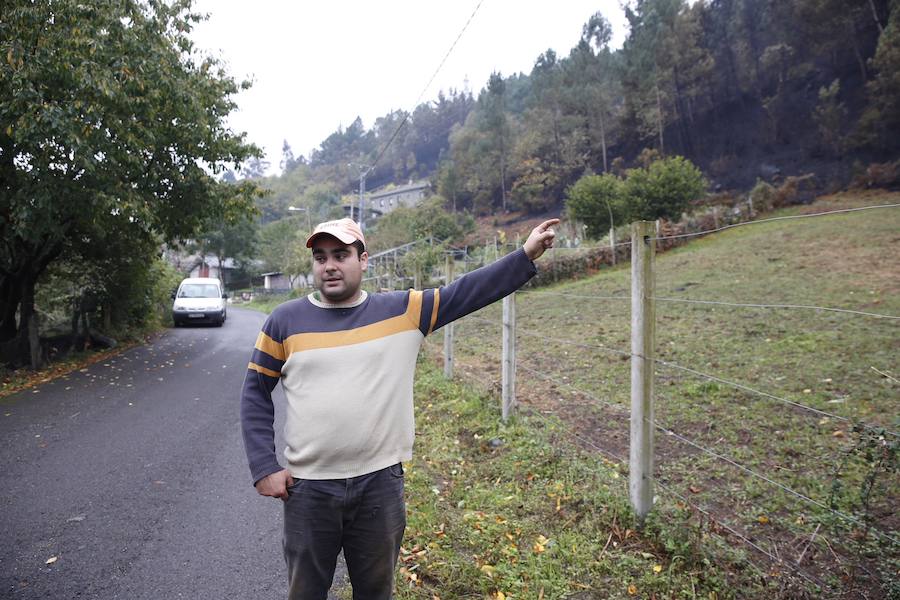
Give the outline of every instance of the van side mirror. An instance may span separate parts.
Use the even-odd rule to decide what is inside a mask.
[[[228,294],[226,293],[222,293],[222,296],[220,296],[224,299],[227,299],[228,298]]]
[[[176,292],[174,291],[172,292],[171,292],[170,296],[172,300],[176,299]]]

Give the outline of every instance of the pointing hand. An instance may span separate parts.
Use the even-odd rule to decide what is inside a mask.
[[[529,259],[535,260],[541,256],[545,250],[552,247],[556,235],[554,230],[551,227],[559,223],[560,219],[550,219],[542,223],[534,228],[525,242],[523,248]]]

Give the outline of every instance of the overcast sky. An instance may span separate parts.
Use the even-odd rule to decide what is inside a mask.
[[[307,155],[340,126],[346,127],[359,115],[368,129],[376,118],[394,109],[410,110],[478,4],[478,0],[435,1],[427,0],[256,0],[195,0],[195,9],[210,16],[193,31],[196,46],[224,60],[235,79],[252,78],[254,86],[237,97],[239,108],[229,120],[234,130],[247,132],[249,140],[264,148],[275,172],[280,159],[283,140],[287,140],[296,155]],[[519,72],[529,73],[538,55],[550,47],[563,57],[579,41],[582,26],[594,12],[601,11],[614,27],[613,47],[620,47],[627,29],[619,0],[558,0],[554,2],[484,0],[421,101],[433,100],[441,90],[470,88],[476,95],[494,70],[506,76]]]

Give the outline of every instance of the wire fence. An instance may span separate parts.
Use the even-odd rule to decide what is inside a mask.
[[[877,581],[871,561],[864,556],[875,546],[893,560],[900,558],[900,544],[893,518],[899,490],[896,456],[898,432],[889,427],[866,419],[864,414],[842,414],[788,394],[767,390],[751,360],[737,355],[740,365],[750,363],[749,380],[713,371],[719,361],[697,368],[609,344],[585,340],[585,332],[594,321],[586,317],[576,329],[570,323],[555,328],[557,317],[539,312],[567,302],[583,307],[582,314],[597,315],[593,305],[584,301],[633,301],[633,295],[551,291],[530,289],[517,293],[528,299],[532,316],[525,312],[520,318],[552,327],[554,334],[549,336],[542,327],[519,327],[515,332],[523,341],[514,364],[534,388],[539,384],[564,387],[589,401],[581,404],[566,400],[557,404],[526,395],[523,411],[542,419],[561,418],[564,432],[581,446],[625,464],[621,448],[612,449],[565,415],[575,407],[590,407],[634,420],[628,404],[593,392],[591,386],[604,387],[582,373],[574,378],[579,366],[567,367],[557,350],[553,360],[534,365],[538,348],[568,348],[594,362],[604,356],[615,362],[642,360],[653,365],[657,382],[671,385],[680,410],[669,408],[670,417],[685,427],[664,424],[657,416],[643,417],[642,421],[660,433],[667,446],[660,454],[656,470],[648,477],[661,491],[697,511],[755,553],[821,589],[835,589],[828,567],[836,563],[841,569],[857,568]],[[811,329],[804,315],[841,315],[847,319],[827,324],[839,333],[852,323],[873,328],[865,334],[889,350],[880,355],[882,369],[870,364],[866,371],[877,375],[867,386],[894,386],[898,381],[891,370],[890,348],[897,349],[897,315],[855,308],[790,302],[744,302],[725,299],[681,298],[645,292],[644,302],[689,306],[698,310],[718,308],[764,310],[786,316],[775,319],[782,330],[799,323],[803,331]],[[718,437],[704,435],[685,414],[705,411],[731,413],[761,409],[773,427],[792,427],[789,432],[774,431],[789,442],[754,448],[725,439],[742,425],[710,415],[707,433],[716,428]],[[736,489],[717,496],[699,494],[696,501],[676,488],[692,479],[703,480],[706,474],[683,465],[695,461],[701,455],[733,471],[723,479]],[[460,321],[457,339],[461,347],[474,341],[466,331],[476,327],[478,338],[473,356],[483,356],[487,332],[502,327],[495,309],[485,309]],[[897,208],[900,204],[887,204],[757,220],[689,234],[648,237],[644,241],[671,240],[715,233],[740,226]],[[769,535],[732,523],[748,521],[748,516],[737,511],[754,502],[731,499],[749,495],[761,506],[770,506],[772,517],[758,515],[756,526],[776,519],[782,524]],[[709,397],[686,397],[678,391],[689,385],[684,379],[672,379],[666,372],[680,373],[716,387]],[[875,388],[887,407],[874,413],[881,419],[897,411],[896,395]],[[789,538],[799,557],[792,561],[780,555],[777,544]],[[860,487],[860,502],[850,501],[839,485],[844,480]],[[777,457],[793,455],[797,463],[765,469]],[[718,388],[733,390],[726,403],[715,399]],[[558,335],[562,330],[577,330],[579,340]],[[818,431],[824,424],[845,426],[830,433]],[[824,556],[826,547],[833,559],[812,560],[812,553]],[[830,460],[814,463],[820,451]],[[699,330],[691,338],[702,338],[704,331]],[[735,449],[735,453],[718,448],[723,445]],[[628,318],[610,311],[621,322]],[[854,545],[868,550],[850,551]],[[735,357],[734,353],[723,352],[723,357]],[[835,354],[834,347],[820,351]],[[667,322],[677,317],[662,315]]]

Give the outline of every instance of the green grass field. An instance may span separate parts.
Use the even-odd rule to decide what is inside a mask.
[[[518,393],[525,410],[509,427],[501,427],[495,393],[500,381],[500,308],[497,304],[458,324],[456,352],[458,380],[480,391],[480,395],[443,382],[432,366],[422,365],[417,391],[417,455],[409,475],[410,519],[401,597],[614,598],[900,597],[900,534],[896,508],[900,494],[896,437],[882,431],[899,431],[900,321],[800,308],[755,308],[657,301],[657,358],[767,393],[776,400],[662,364],[656,366],[655,391],[656,423],[678,435],[657,434],[657,505],[647,527],[636,533],[626,500],[627,467],[614,458],[628,455],[629,359],[617,351],[630,351],[630,274],[628,264],[584,279],[518,294]],[[900,209],[894,208],[750,225],[703,238],[656,257],[656,297],[740,303],[814,305],[900,316]],[[900,202],[900,194],[839,195],[776,213],[780,216]],[[428,342],[433,357],[439,354],[440,333]],[[804,411],[783,401],[804,405],[832,415]]]

